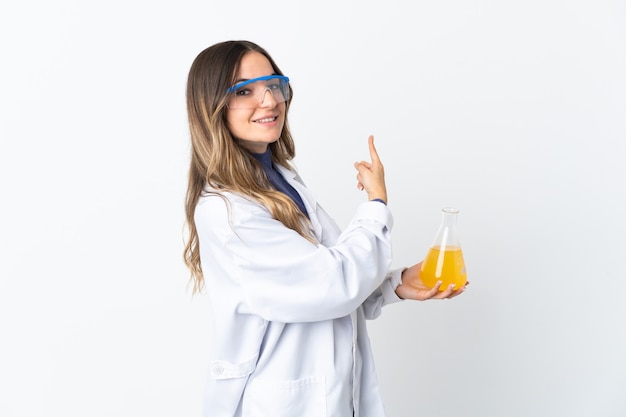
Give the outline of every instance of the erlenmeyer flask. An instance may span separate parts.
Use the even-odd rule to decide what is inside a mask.
[[[439,291],[446,290],[450,284],[455,284],[455,290],[462,288],[466,282],[466,271],[457,226],[457,216],[460,210],[453,208],[447,207],[442,209],[442,218],[440,226],[435,239],[424,260],[421,267],[421,279],[424,284],[431,288],[435,286],[438,280],[442,281]]]

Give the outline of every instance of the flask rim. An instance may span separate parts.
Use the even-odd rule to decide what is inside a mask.
[[[452,214],[458,214],[459,212],[460,211],[456,208],[450,207],[445,207],[441,210],[445,213]]]

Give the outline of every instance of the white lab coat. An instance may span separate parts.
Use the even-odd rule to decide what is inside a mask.
[[[210,368],[206,387],[204,416],[210,417],[353,417],[381,417],[385,415],[374,366],[365,320],[378,317],[383,305],[400,300],[394,290],[400,283],[401,270],[388,272],[391,264],[391,237],[392,217],[388,207],[379,202],[366,202],[360,205],[351,223],[343,233],[318,204],[315,197],[303,184],[295,172],[278,166],[280,172],[302,197],[309,215],[314,233],[320,244],[314,245],[273,218],[263,206],[232,193],[202,196],[194,213],[199,236],[201,262],[212,313],[213,339]]]

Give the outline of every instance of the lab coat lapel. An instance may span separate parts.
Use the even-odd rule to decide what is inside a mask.
[[[304,184],[304,183],[298,174],[294,171],[277,164],[277,168],[281,174],[288,182],[300,195],[304,203],[311,222],[313,231],[319,242],[322,242],[322,226],[317,215],[317,201],[315,196]]]

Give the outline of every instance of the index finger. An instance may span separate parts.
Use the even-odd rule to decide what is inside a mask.
[[[375,147],[374,142],[374,136],[370,135],[368,139],[369,150],[372,163],[376,163],[380,164],[381,162]]]

